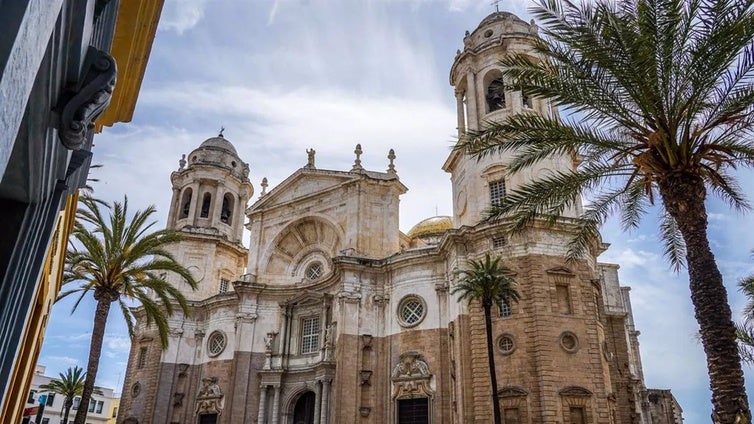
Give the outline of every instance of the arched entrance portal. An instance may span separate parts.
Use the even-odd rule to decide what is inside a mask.
[[[315,398],[315,392],[309,391],[301,395],[295,405],[293,417],[293,424],[314,424],[314,413],[316,396]]]

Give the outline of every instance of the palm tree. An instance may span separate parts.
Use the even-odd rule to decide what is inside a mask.
[[[73,368],[68,368],[65,374],[59,372],[59,380],[52,379],[49,383],[40,386],[40,389],[51,392],[58,393],[64,397],[64,401],[61,413],[63,416],[63,423],[68,423],[68,416],[73,403],[74,398],[81,395],[83,390],[85,374],[84,369],[77,366]]]
[[[754,365],[754,275],[750,275],[738,281],[739,289],[747,298],[747,303],[743,310],[744,322],[736,325],[736,331],[738,340],[739,352],[743,361],[750,365]]]
[[[95,312],[85,384],[81,396],[81,406],[74,419],[75,424],[84,424],[97,373],[106,324],[111,304],[117,302],[125,318],[130,336],[134,335],[134,318],[128,306],[135,302],[143,308],[148,326],[154,324],[157,328],[163,348],[168,346],[168,325],[167,318],[173,314],[176,304],[186,313],[189,307],[181,291],[165,280],[165,272],[172,272],[183,278],[192,289],[196,288],[196,282],[187,269],[176,261],[174,257],[165,249],[166,245],[180,240],[180,234],[170,230],[148,231],[156,222],[146,223],[155,210],[154,206],[135,212],[129,221],[127,197],[123,203],[114,202],[112,206],[84,195],[80,201],[83,207],[78,210],[78,217],[72,234],[75,241],[66,254],[66,266],[64,272],[63,287],[68,289],[59,295],[58,300],[74,293],[80,294],[73,308],[73,313],[85,295],[91,292],[97,303]],[[109,218],[104,216],[102,209],[110,210]]]
[[[518,302],[520,296],[515,287],[516,283],[512,277],[512,271],[505,266],[500,264],[501,257],[492,259],[488,252],[483,260],[471,260],[467,262],[469,269],[460,271],[460,279],[450,294],[460,293],[459,301],[466,299],[470,306],[473,301],[479,301],[484,311],[488,361],[492,392],[494,424],[501,424],[501,415],[498,394],[497,379],[494,358],[494,348],[492,338],[491,307],[499,302],[504,302],[508,304],[512,301]]]
[[[635,0],[584,2],[540,0],[531,11],[543,26],[543,38],[534,41],[534,56],[512,55],[502,60],[503,74],[513,89],[521,89],[525,95],[540,98],[574,112],[573,118],[563,119],[556,115],[516,114],[462,140],[458,146],[475,155],[512,152],[508,172],[515,173],[549,158],[570,155],[581,164],[525,184],[509,193],[500,206],[492,209],[487,219],[505,219],[512,231],[523,231],[534,219],[554,223],[565,208],[576,205],[583,193],[590,198],[569,248],[569,259],[584,256],[598,235],[599,226],[612,214],[618,212],[625,230],[635,227],[656,202],[660,207],[660,228],[667,259],[676,270],[687,265],[692,299],[707,360],[715,422],[728,423],[750,416],[734,327],[723,280],[708,242],[705,200],[710,192],[743,211],[750,207],[730,171],[738,166],[754,166],[754,145],[751,140],[754,123],[754,23],[753,0]]]

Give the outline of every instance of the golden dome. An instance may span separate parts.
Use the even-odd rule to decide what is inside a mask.
[[[453,228],[452,218],[448,216],[436,216],[421,221],[410,230],[407,235],[410,239],[427,237],[440,235],[448,230]]]

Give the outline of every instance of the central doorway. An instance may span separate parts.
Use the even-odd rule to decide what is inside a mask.
[[[415,398],[413,399],[402,399],[398,400],[398,424],[429,424],[429,398]]]
[[[316,396],[314,392],[309,391],[303,394],[298,400],[295,405],[293,417],[293,424],[314,424],[314,413]]]
[[[199,415],[199,424],[217,424],[218,414],[207,414],[203,415]]]

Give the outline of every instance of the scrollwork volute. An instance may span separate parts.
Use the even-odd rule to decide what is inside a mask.
[[[60,115],[58,134],[62,144],[67,148],[73,150],[81,149],[93,134],[94,126],[93,122],[100,116],[109,105],[116,82],[117,72],[117,65],[112,56],[107,53],[90,46],[87,52],[84,68],[84,76],[79,84],[72,89],[63,94],[58,107]]]

